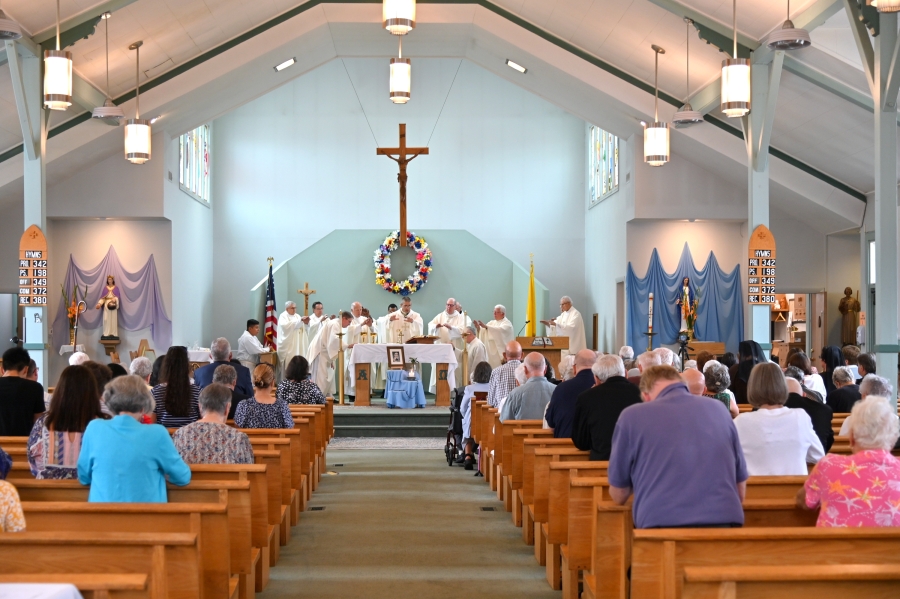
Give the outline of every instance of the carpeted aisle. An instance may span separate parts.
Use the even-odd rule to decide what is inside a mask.
[[[442,450],[343,450],[328,452],[328,469],[341,474],[324,477],[309,506],[325,506],[324,511],[304,511],[288,546],[282,548],[280,562],[271,572],[271,582],[259,599],[301,598],[344,599],[351,597],[382,599],[558,598],[545,581],[544,571],[533,558],[533,549],[522,542],[521,533],[484,481],[459,467],[448,468]],[[482,511],[483,505],[498,509],[493,512]]]

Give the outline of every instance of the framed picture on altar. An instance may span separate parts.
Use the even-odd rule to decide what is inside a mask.
[[[394,346],[390,346],[386,347],[387,355],[388,370],[403,370],[406,362],[404,349],[402,345],[398,345]]]

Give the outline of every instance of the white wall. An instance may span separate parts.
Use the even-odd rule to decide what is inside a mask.
[[[720,267],[728,273],[737,265],[745,262],[746,254],[742,244],[745,236],[745,227],[743,223],[719,221],[705,221],[689,222],[685,221],[633,220],[627,224],[627,258],[638,277],[645,277],[653,249],[657,249],[662,264],[666,272],[674,272],[682,255],[684,244],[688,243],[696,268],[702,268],[705,264],[710,252],[714,253]],[[744,292],[747,286],[742,286]]]
[[[777,210],[772,210],[770,214],[770,228],[776,241],[777,248],[776,289],[777,293],[791,293],[816,292],[824,290],[826,285],[826,236],[813,228]]]

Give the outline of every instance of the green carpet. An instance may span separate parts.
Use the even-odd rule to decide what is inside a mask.
[[[509,514],[481,478],[473,478],[473,472],[447,466],[443,451],[411,450],[345,450],[328,453],[327,469],[340,474],[325,475],[309,506],[326,508],[321,511],[305,511],[294,530],[289,545],[282,548],[279,564],[271,570],[271,582],[259,599],[293,598],[342,599],[353,598],[382,599],[558,598],[559,594],[550,589],[543,570],[533,558],[533,548],[525,545]],[[494,507],[499,511],[485,512],[481,507]]]

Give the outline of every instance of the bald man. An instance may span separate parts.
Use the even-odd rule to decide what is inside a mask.
[[[487,402],[493,407],[498,407],[501,401],[508,396],[511,391],[516,387],[515,370],[521,364],[522,354],[522,346],[516,341],[510,341],[506,346],[503,355],[506,362],[499,367],[494,369],[491,374]]]
[[[542,419],[553,392],[556,387],[545,378],[546,364],[543,356],[536,352],[529,353],[523,362],[525,369],[526,382],[510,392],[500,415],[500,421],[505,422],[511,420],[527,420]]]
[[[706,390],[705,377],[700,371],[694,368],[687,368],[681,373],[681,377],[687,386],[691,394],[696,395],[703,395]]]
[[[545,418],[547,425],[554,430],[554,438],[571,438],[576,402],[579,395],[594,386],[595,381],[591,368],[596,359],[596,353],[588,348],[575,353],[573,365],[574,377],[557,385],[553,392]]]

